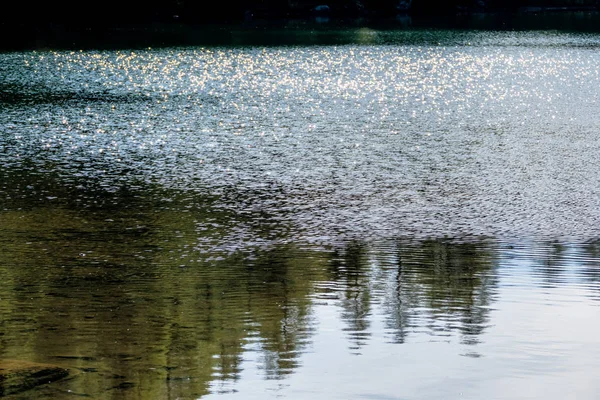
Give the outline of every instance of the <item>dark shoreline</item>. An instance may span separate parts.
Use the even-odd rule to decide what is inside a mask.
[[[236,23],[183,23],[175,21],[146,23],[115,23],[80,25],[54,24],[41,24],[33,25],[14,23],[0,23],[0,51],[43,50],[122,49],[139,49],[151,47],[190,46],[283,45],[300,44],[297,35],[316,35],[315,44],[336,44],[335,32],[364,28],[376,30],[428,30],[432,29],[518,31],[527,30],[545,30],[595,33],[600,32],[600,11],[585,9],[547,7],[543,9],[530,7],[517,12],[466,12],[440,16],[427,16],[401,13],[391,17],[344,17],[310,16],[302,18],[258,18]]]

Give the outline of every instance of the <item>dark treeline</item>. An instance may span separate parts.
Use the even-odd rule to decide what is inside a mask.
[[[468,12],[504,12],[569,9],[597,9],[600,1],[596,0],[233,0],[218,2],[207,2],[196,0],[165,0],[149,3],[143,0],[109,0],[84,2],[69,0],[42,2],[33,7],[27,2],[17,2],[11,12],[0,13],[0,25],[11,25],[57,24],[71,26],[81,26],[132,23],[167,22],[175,21],[187,23],[236,22],[252,19],[287,18],[302,18],[321,13],[333,17],[384,17],[402,13],[425,15],[445,15]]]

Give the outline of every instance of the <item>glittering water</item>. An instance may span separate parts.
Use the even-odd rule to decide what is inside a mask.
[[[600,199],[596,161],[600,156],[594,137],[600,123],[597,110],[600,57],[596,49],[599,37],[540,34],[476,34],[461,45],[417,46],[409,45],[314,47],[174,49],[140,51],[11,53],[2,55],[2,169],[10,171],[29,161],[35,170],[48,164],[67,181],[80,177],[113,191],[140,182],[220,197],[217,206],[235,214],[231,229],[246,230],[264,214],[277,221],[273,235],[297,239],[328,241],[339,237],[490,236],[593,237],[598,234]],[[253,233],[235,232],[233,241],[253,240]]]
[[[533,32],[378,31],[359,29],[345,32],[345,44],[324,46],[170,48],[129,51],[53,51],[0,53],[0,359],[20,359],[59,364],[75,371],[71,379],[26,392],[28,398],[71,398],[75,393],[101,399],[234,398],[446,399],[451,398],[597,398],[600,389],[595,378],[599,349],[596,343],[599,286],[600,182],[598,167],[600,35]]]

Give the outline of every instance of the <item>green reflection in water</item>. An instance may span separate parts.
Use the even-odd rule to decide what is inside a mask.
[[[340,309],[350,352],[359,353],[375,332],[371,324],[373,307],[382,304],[385,311],[385,330],[393,342],[403,343],[411,333],[417,335],[424,330],[441,337],[460,334],[464,343],[474,344],[486,326],[495,285],[493,246],[484,244],[450,244],[438,241],[416,244],[387,243],[377,247],[356,241],[328,249],[288,244],[222,249],[217,245],[247,228],[253,237],[270,237],[269,227],[280,228],[264,214],[262,224],[253,225],[252,219],[216,209],[214,197],[166,191],[140,185],[128,185],[129,189],[96,187],[92,180],[77,179],[66,182],[50,165],[46,170],[22,168],[2,171],[6,197],[0,213],[0,252],[1,297],[0,357],[58,364],[76,371],[72,378],[27,392],[27,397],[58,398],[75,393],[96,398],[158,399],[167,398],[196,398],[208,393],[210,382],[239,380],[246,353],[257,352],[265,378],[279,378],[296,371],[318,325],[312,312],[314,302],[324,302]]]

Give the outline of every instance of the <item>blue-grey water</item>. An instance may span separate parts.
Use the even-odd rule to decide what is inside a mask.
[[[533,399],[598,399],[600,288],[600,113],[600,34],[550,31],[497,32],[493,31],[377,30],[361,28],[336,33],[345,39],[336,45],[310,44],[311,32],[295,45],[148,48],[135,50],[29,51],[0,54],[0,358],[55,364],[72,369],[70,378],[11,396],[16,398],[207,399]]]

